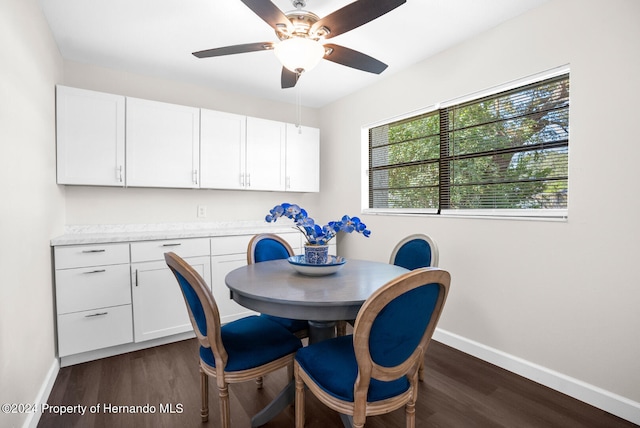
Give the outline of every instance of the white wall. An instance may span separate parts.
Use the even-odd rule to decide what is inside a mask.
[[[139,223],[232,221],[236,220],[261,221],[272,206],[285,201],[296,202],[312,210],[318,198],[317,194],[303,193],[200,190],[120,188],[102,188],[79,186],[66,186],[66,224],[126,224]],[[296,118],[295,104],[285,104],[216,90],[186,83],[155,78],[70,61],[66,61],[64,67],[64,85],[148,99],[211,109],[293,123]],[[319,111],[305,107],[302,111],[302,124],[319,127]],[[207,205],[207,218],[197,218],[197,205]]]
[[[442,329],[601,389],[634,401],[636,422],[640,420],[640,276],[636,270],[640,237],[638,187],[640,148],[636,134],[640,85],[640,1],[552,0],[546,4],[398,74],[390,76],[378,84],[321,109],[325,151],[341,154],[322,164],[321,174],[325,182],[322,203],[340,206],[351,213],[359,210],[361,173],[351,165],[360,157],[360,126],[428,106],[566,64],[571,66],[569,217],[567,222],[484,220],[432,217],[361,216],[373,233],[369,240],[349,235],[340,245],[341,255],[386,261],[394,244],[406,234],[423,232],[435,237],[440,249],[440,266],[452,272],[452,290],[440,324]],[[605,150],[619,157],[605,158]]]
[[[54,323],[49,239],[61,233],[64,222],[64,190],[55,185],[55,132],[54,85],[62,79],[62,61],[40,9],[35,0],[3,0],[0,4],[0,169],[0,270],[2,274],[0,284],[0,403],[33,403],[54,364],[55,358]],[[0,413],[0,427],[20,426],[28,415]]]

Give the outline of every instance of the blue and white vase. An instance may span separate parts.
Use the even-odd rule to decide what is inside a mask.
[[[314,264],[319,265],[328,263],[328,245],[305,245],[305,262],[308,264]]]

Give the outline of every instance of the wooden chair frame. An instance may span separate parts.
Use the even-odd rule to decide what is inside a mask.
[[[431,262],[429,267],[437,267],[439,262],[439,251],[436,242],[429,236],[425,234],[413,234],[404,238],[398,242],[392,251],[389,262],[390,264],[394,264],[398,253],[403,246],[407,243],[417,239],[425,241],[429,244],[431,252]],[[424,382],[424,363],[420,365],[419,374],[419,380]]]
[[[177,272],[191,285],[201,303],[206,321],[207,335],[203,335],[198,326],[186,296],[182,292],[190,319],[200,345],[211,349],[214,356],[216,367],[211,367],[200,359],[200,364],[202,404],[201,414],[202,422],[206,422],[209,416],[208,401],[208,376],[215,377],[219,393],[219,399],[221,422],[222,428],[230,428],[230,413],[228,383],[238,383],[259,378],[286,366],[290,373],[293,368],[294,352],[266,364],[246,370],[229,372],[225,370],[228,359],[228,355],[223,344],[221,336],[221,323],[218,308],[214,298],[208,286],[199,274],[186,262],[174,253],[165,253],[165,260],[178,280]]]
[[[354,326],[353,342],[358,368],[358,376],[354,385],[354,402],[341,400],[327,393],[315,383],[296,361],[294,365],[294,372],[296,385],[295,418],[295,428],[304,428],[305,410],[304,394],[306,386],[322,403],[352,420],[354,428],[363,428],[367,416],[384,414],[405,406],[406,428],[415,428],[415,404],[418,393],[418,370],[441,314],[450,287],[450,274],[446,271],[436,268],[421,268],[407,273],[389,282],[374,293],[364,304],[360,310]],[[372,359],[369,348],[369,337],[373,323],[380,311],[393,299],[415,288],[432,283],[440,284],[440,292],[429,323],[420,342],[412,354],[402,363],[394,367],[383,367],[376,364]],[[367,402],[368,388],[372,378],[384,381],[396,380],[402,376],[407,376],[411,387],[403,394],[377,402]]]
[[[278,242],[284,246],[288,252],[289,256],[295,255],[294,251],[289,243],[281,237],[275,234],[268,233],[264,233],[255,235],[250,241],[248,245],[247,254],[247,264],[252,264],[256,263],[255,258],[255,251],[257,244],[261,241],[265,239],[271,239]]]

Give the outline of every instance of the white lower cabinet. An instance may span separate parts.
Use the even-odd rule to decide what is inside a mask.
[[[212,278],[212,290],[220,315],[222,324],[256,313],[236,303],[231,297],[229,288],[225,285],[225,276],[236,268],[247,265],[246,248],[244,253],[211,256]]]
[[[168,267],[164,259],[164,253],[170,251],[174,252],[183,258],[209,283],[211,278],[209,238],[140,242],[131,243],[131,263],[134,331],[134,341],[139,342],[191,331],[192,327],[182,293],[174,275]]]
[[[54,248],[58,337],[58,352],[61,357],[132,342],[133,332],[130,285],[129,244],[107,244],[101,245],[70,246]]]
[[[177,280],[166,264],[164,254],[171,251],[185,259],[211,287],[223,324],[254,313],[231,300],[229,288],[225,285],[225,276],[232,270],[247,264],[247,246],[254,235],[227,235],[211,237],[128,242],[103,244],[55,246],[54,251],[58,354],[64,366],[193,337],[193,331],[184,299]],[[290,243],[296,254],[302,254],[302,235],[296,232],[278,234]]]

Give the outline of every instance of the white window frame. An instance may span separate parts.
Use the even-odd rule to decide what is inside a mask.
[[[445,101],[417,110],[364,125],[361,128],[361,213],[371,215],[436,215],[440,217],[463,218],[485,218],[531,220],[564,221],[568,220],[568,200],[566,209],[500,209],[496,210],[486,209],[441,209],[439,215],[437,209],[411,209],[369,208],[369,129],[405,119],[429,113],[447,107],[478,99],[566,74],[570,73],[570,66],[567,64],[562,66],[511,81],[504,84],[489,88]]]

